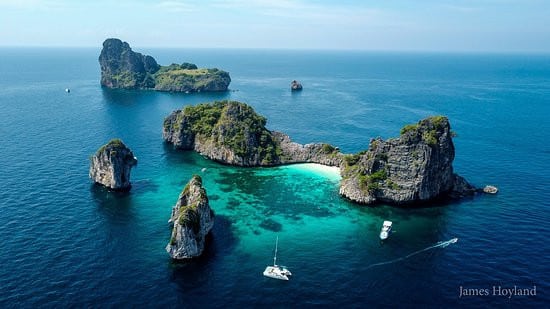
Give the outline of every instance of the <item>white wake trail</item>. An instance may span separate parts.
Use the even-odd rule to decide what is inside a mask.
[[[457,243],[458,239],[459,238],[454,238],[447,241],[441,241],[437,243],[436,244],[420,250],[414,252],[402,257],[392,260],[384,262],[372,264],[367,267],[367,269],[372,267],[385,265],[395,263],[406,259],[423,252],[439,247],[444,248],[451,244]]]

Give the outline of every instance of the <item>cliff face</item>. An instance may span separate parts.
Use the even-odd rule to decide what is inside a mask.
[[[186,259],[196,257],[201,255],[204,249],[206,236],[212,229],[214,222],[214,215],[209,205],[208,198],[205,190],[202,186],[202,180],[199,175],[194,175],[182,191],[176,204],[173,208],[169,222],[173,225],[171,239],[167,245],[166,250],[173,259]]]
[[[289,137],[283,133],[270,131],[265,128],[266,119],[255,113],[253,109],[244,103],[225,101],[186,107],[171,114],[164,120],[163,138],[177,148],[187,150],[194,150],[212,159],[225,164],[244,166],[269,166],[294,163],[316,163],[340,167],[342,177],[340,194],[355,202],[369,204],[380,202],[403,204],[430,200],[441,196],[460,197],[473,194],[476,190],[461,177],[453,173],[452,163],[455,153],[448,119],[441,116],[427,118],[414,125],[404,127],[399,138],[386,140],[378,139],[371,140],[368,150],[352,155],[344,155],[336,148],[328,144],[318,143],[302,145],[291,141]]]
[[[330,165],[339,165],[343,156],[333,147],[327,144],[315,144],[301,145],[290,141],[289,137],[279,132],[271,132],[265,128],[266,119],[258,114],[249,106],[239,102],[224,101],[211,104],[202,104],[195,106],[188,106],[183,110],[177,110],[164,119],[163,138],[177,148],[187,150],[194,150],[212,159],[225,164],[244,166],[270,166],[290,163],[307,162],[312,162]]]
[[[160,67],[153,57],[140,54],[132,51],[128,43],[122,41],[117,39],[106,39],[103,44],[103,48],[99,57],[99,61],[101,69],[101,85],[110,88],[123,88],[127,89],[150,88],[154,87],[154,81],[152,75],[159,70]]]
[[[452,162],[455,154],[449,122],[446,117],[437,116],[425,119],[414,125],[410,125],[403,128],[400,137],[385,141],[381,139],[371,140],[368,151],[353,155],[346,156],[342,168],[342,180],[340,190],[340,194],[356,202],[370,204],[377,202],[386,202],[396,204],[402,204],[429,200],[446,194],[463,195],[474,190],[464,179],[453,173]]]
[[[271,131],[273,138],[278,144],[281,151],[281,155],[279,158],[278,164],[302,163],[317,163],[330,166],[340,166],[343,161],[344,155],[340,152],[338,148],[326,143],[310,143],[305,145],[294,142],[292,142],[289,136],[283,133]]]
[[[231,101],[223,101],[210,104],[202,104],[195,106],[188,106],[183,110],[175,111],[164,120],[163,139],[181,149],[193,149],[211,159],[227,164],[242,166],[252,166],[271,165],[278,161],[280,150],[274,142],[269,131],[265,127],[266,118],[256,114],[251,107],[243,103]]]
[[[226,91],[231,80],[229,73],[216,69],[198,69],[195,64],[185,63],[181,65],[175,64],[168,66],[159,66],[153,57],[132,51],[129,44],[118,39],[106,39],[103,44],[103,48],[99,57],[99,61],[101,69],[101,85],[110,88],[137,89],[151,89],[163,91],[181,91],[185,92],[206,91]]]
[[[131,168],[137,164],[137,160],[130,149],[119,139],[113,139],[105,145],[98,149],[96,153],[91,157],[89,176],[94,182],[101,184],[108,188],[115,190],[129,190],[131,186],[130,177]]]

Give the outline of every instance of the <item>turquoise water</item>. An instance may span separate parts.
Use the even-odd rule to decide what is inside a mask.
[[[428,306],[547,305],[550,271],[548,260],[549,212],[549,138],[550,56],[530,55],[392,54],[341,52],[242,50],[144,50],[162,63],[190,61],[202,66],[222,68],[232,73],[231,92],[212,94],[181,94],[100,89],[99,80],[98,50],[74,49],[0,49],[0,57],[0,203],[0,306],[132,305],[247,306],[339,305],[348,307],[407,304]],[[495,196],[479,196],[450,204],[410,210],[386,206],[366,207],[349,203],[338,196],[338,176],[304,164],[273,168],[244,169],[220,165],[191,152],[178,152],[161,142],[162,118],[181,106],[221,99],[233,99],[247,102],[268,119],[268,128],[289,133],[297,142],[329,142],[350,153],[364,149],[372,136],[395,137],[403,125],[433,114],[447,114],[457,134],[455,170],[476,185],[495,184],[502,190]],[[194,173],[201,174],[217,219],[204,257],[188,263],[173,264],[164,250],[171,234],[167,221],[181,189]],[[87,177],[89,155],[112,137],[121,137],[138,156],[139,164],[132,174],[133,187],[130,193],[112,193],[91,184]],[[495,286],[537,287],[538,296],[505,298],[496,296],[459,298],[459,288],[491,288]],[[262,277],[261,272],[272,260],[275,236],[279,236],[279,260],[295,274],[288,283]],[[434,248],[389,265],[373,267],[368,265],[394,260],[455,237],[459,241],[444,248]],[[384,245],[377,239],[381,222],[392,219],[395,232]],[[299,94],[288,91],[290,80],[299,79],[305,87]]]

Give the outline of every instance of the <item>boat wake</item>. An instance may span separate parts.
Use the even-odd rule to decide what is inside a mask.
[[[437,243],[436,244],[420,250],[414,252],[402,257],[392,260],[389,261],[372,264],[367,267],[367,269],[370,268],[377,266],[381,266],[398,262],[409,258],[413,256],[432,249],[440,247],[440,248],[444,248],[448,246],[457,242],[459,238],[454,238],[447,241],[441,241]]]

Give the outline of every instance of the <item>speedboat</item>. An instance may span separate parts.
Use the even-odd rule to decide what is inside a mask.
[[[392,230],[392,222],[390,221],[384,221],[379,236],[381,240],[384,240],[388,238]]]
[[[492,194],[496,194],[498,192],[498,188],[494,186],[490,185],[488,185],[484,187],[483,190],[484,193]]]
[[[274,260],[273,266],[267,266],[264,271],[263,274],[264,276],[269,277],[274,279],[285,280],[289,281],[289,276],[293,275],[292,274],[285,266],[277,265],[276,263],[276,259],[278,243],[278,237],[277,235],[275,251]]]

